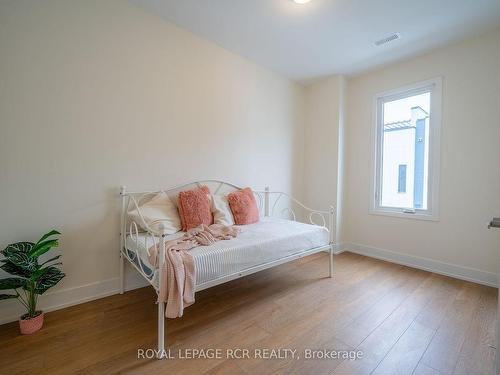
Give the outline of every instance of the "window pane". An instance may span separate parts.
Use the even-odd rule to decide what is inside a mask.
[[[407,166],[405,165],[399,165],[399,174],[398,189],[398,193],[406,193],[406,174]]]
[[[398,208],[427,209],[429,149],[429,126],[430,104],[430,92],[421,94],[383,103],[383,136],[381,192],[381,206]]]

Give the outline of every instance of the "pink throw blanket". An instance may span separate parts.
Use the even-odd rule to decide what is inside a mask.
[[[166,306],[165,317],[170,318],[182,317],[184,308],[194,303],[194,299],[196,279],[196,272],[194,259],[188,250],[198,246],[208,246],[220,240],[228,240],[235,237],[239,230],[233,226],[226,226],[219,224],[213,224],[209,226],[203,224],[195,228],[188,230],[185,235],[177,239],[172,240],[165,242],[165,260],[162,268],[163,276],[163,282],[159,287],[159,293],[158,302],[166,302]],[[149,261],[156,267],[159,263],[159,253],[160,251],[159,246],[154,246],[149,249]]]

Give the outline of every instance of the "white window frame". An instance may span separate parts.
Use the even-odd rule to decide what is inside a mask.
[[[372,143],[373,164],[370,194],[370,214],[381,215],[413,219],[439,221],[439,188],[440,166],[440,147],[442,100],[442,76],[377,94],[374,99],[374,113]],[[422,93],[431,91],[429,126],[428,201],[427,209],[411,209],[388,207],[381,206],[382,170],[383,166],[382,160],[383,144],[383,103]]]

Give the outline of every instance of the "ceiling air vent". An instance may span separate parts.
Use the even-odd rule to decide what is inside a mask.
[[[395,33],[374,42],[375,47],[376,46],[380,46],[388,43],[401,38],[401,36],[399,33]]]

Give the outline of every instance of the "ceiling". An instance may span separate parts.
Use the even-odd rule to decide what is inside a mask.
[[[300,5],[288,0],[128,0],[133,3],[179,26],[289,78],[304,83],[329,74],[355,74],[391,62],[421,53],[432,49],[500,26],[500,0],[313,0],[309,3]],[[400,33],[402,38],[376,48],[373,42],[394,33]]]

